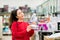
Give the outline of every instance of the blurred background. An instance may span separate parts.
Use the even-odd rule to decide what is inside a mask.
[[[51,24],[52,29],[49,30],[54,32],[51,33],[58,31],[56,32],[60,32],[60,3],[59,5],[60,1],[60,0],[0,0],[0,40],[11,40],[11,32],[9,28],[9,18],[12,10],[19,9],[20,9],[24,12],[25,16],[24,17],[24,21],[29,22],[30,19],[33,13],[34,14],[35,13],[39,21],[42,17],[43,18],[47,19],[45,18],[50,18],[49,24]],[[40,38],[40,33],[39,35],[40,31],[37,33],[38,37],[37,35],[37,40],[42,40],[38,38]],[[46,24],[48,25],[47,22]],[[51,17],[49,17],[49,16],[50,16]],[[45,19],[43,19],[43,20],[44,20]],[[49,32],[49,31],[48,30],[48,32]],[[47,34],[46,33],[46,35],[47,35]],[[49,35],[50,35],[50,34],[49,33]],[[32,39],[31,38],[31,40],[32,40]]]

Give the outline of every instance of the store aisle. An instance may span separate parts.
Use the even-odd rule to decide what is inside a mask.
[[[3,36],[2,40],[12,40],[12,37],[10,36]],[[37,36],[35,40],[39,39],[38,38],[38,36]]]

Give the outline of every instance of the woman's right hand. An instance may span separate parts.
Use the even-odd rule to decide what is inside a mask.
[[[28,26],[27,27],[27,32],[28,32],[32,29],[30,25]]]

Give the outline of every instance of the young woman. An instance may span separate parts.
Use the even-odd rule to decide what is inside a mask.
[[[24,22],[24,13],[19,9],[15,10],[14,9],[11,13],[10,20],[10,26],[12,33],[12,40],[30,40],[30,38],[34,33],[34,31],[31,27],[27,22]]]

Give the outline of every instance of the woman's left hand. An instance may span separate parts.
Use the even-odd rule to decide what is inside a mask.
[[[28,32],[32,29],[30,25],[28,26],[27,27],[27,32]]]

